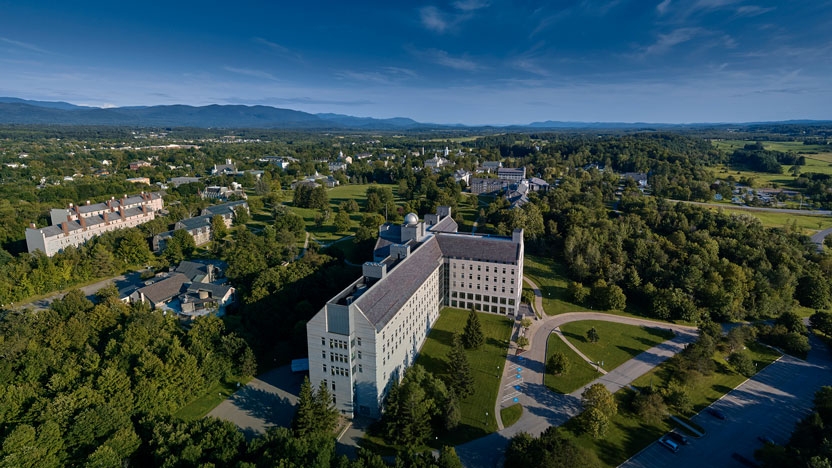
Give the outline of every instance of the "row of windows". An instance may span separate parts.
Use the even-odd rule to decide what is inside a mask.
[[[468,283],[468,289],[475,290],[473,289],[479,290],[484,289],[485,291],[489,291],[498,292],[498,288],[498,286],[481,285],[480,283]],[[501,285],[499,292],[504,293],[506,292],[506,287]],[[465,288],[465,283],[460,281],[459,287]],[[452,282],[454,288],[458,287],[456,281]],[[510,294],[514,294],[514,288],[510,288]]]
[[[330,348],[344,349],[348,349],[346,340],[341,340],[330,338],[329,343]],[[321,337],[322,346],[326,345],[325,337]]]
[[[479,311],[506,314],[508,309],[504,306],[501,306],[485,304],[481,304],[470,302],[451,300],[451,307],[455,307],[463,309],[474,309]]]
[[[486,273],[493,271],[494,273],[498,273],[498,267],[495,266],[493,267],[486,265],[485,270]],[[465,264],[459,264],[459,265],[455,262],[451,262],[452,269],[457,269],[458,265],[460,270],[465,270]],[[473,272],[473,264],[468,264],[468,270]],[[482,265],[477,265],[477,271],[482,271]],[[506,274],[507,268],[502,267],[502,274]],[[510,274],[514,275],[514,268],[510,269]]]
[[[504,285],[506,282],[506,277],[499,278],[494,275],[493,280],[495,283],[501,281]],[[491,277],[485,275],[485,281],[490,283]],[[468,273],[468,280],[473,280],[473,274]],[[512,277],[510,280],[510,284],[514,285],[515,279]],[[477,281],[481,281],[481,274],[476,276]],[[465,279],[464,273],[460,275],[460,279]],[[453,272],[453,278],[455,279],[457,278],[457,274]]]
[[[483,301],[487,303],[490,302],[496,304],[498,303],[503,304],[508,304],[513,306],[515,303],[515,299],[496,296],[481,295],[479,294],[451,291],[451,297],[453,298],[466,299],[470,300]]]

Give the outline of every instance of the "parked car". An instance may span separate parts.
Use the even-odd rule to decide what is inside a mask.
[[[690,444],[689,443],[689,439],[685,436],[679,433],[675,432],[670,432],[668,435],[671,439],[679,444],[686,445]]]
[[[679,445],[668,437],[662,437],[659,441],[663,446],[667,448],[673,452],[678,452],[679,448]]]
[[[726,416],[721,410],[713,408],[708,408],[708,413],[714,417],[721,420],[726,420],[727,418]]]

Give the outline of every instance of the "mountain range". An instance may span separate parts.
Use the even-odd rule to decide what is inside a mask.
[[[229,128],[271,128],[304,129],[413,130],[425,129],[474,128],[463,125],[446,125],[421,123],[409,118],[399,117],[383,119],[328,113],[313,114],[305,112],[268,106],[222,105],[193,106],[185,105],[163,105],[105,108],[80,106],[65,102],[36,101],[10,97],[0,97],[0,124],[82,125],[105,126]],[[509,129],[647,129],[689,127],[709,127],[732,125],[751,125],[759,123],[731,124],[720,123],[679,124],[606,122],[569,122],[548,120],[524,125],[515,125],[503,127]],[[817,121],[801,120],[778,123],[809,124]]]

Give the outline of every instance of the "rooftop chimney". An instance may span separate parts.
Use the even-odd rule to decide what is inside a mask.
[[[68,223],[61,223],[62,230],[65,236],[68,236],[69,232],[68,231]]]
[[[85,231],[87,227],[86,222],[86,218],[82,217],[79,217],[79,222],[83,230]]]
[[[86,200],[86,204],[88,207],[91,203],[90,202],[90,200]]]
[[[120,207],[119,205],[119,213],[122,220],[126,219],[125,218],[124,207],[122,204]]]

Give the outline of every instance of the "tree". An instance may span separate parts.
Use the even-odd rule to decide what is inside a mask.
[[[242,205],[235,208],[234,211],[233,224],[236,226],[242,226],[246,224],[251,220],[250,215],[248,209]]]
[[[828,336],[832,336],[832,313],[824,311],[817,311],[810,317],[809,321],[810,325],[816,330]]]
[[[635,395],[633,402],[633,408],[640,418],[651,424],[658,424],[663,420],[667,412],[667,407],[661,395],[655,392],[646,392]]]
[[[333,396],[329,391],[324,381],[322,381],[319,388],[314,397],[314,412],[316,424],[315,430],[322,432],[329,433],[333,432],[337,424],[338,418],[338,412],[333,403]]]
[[[454,334],[452,347],[448,355],[448,361],[450,373],[449,378],[449,388],[460,398],[465,398],[474,393],[474,380],[469,362],[466,355],[462,344],[462,340],[459,334]]]
[[[143,265],[151,259],[152,255],[147,240],[139,229],[125,229],[118,245],[116,256],[127,265]]]
[[[462,337],[462,343],[466,349],[477,349],[484,343],[484,337],[479,319],[475,311],[471,309],[466,323]]]
[[[163,254],[171,264],[176,264],[190,257],[196,249],[196,245],[193,236],[184,229],[180,229],[174,231],[170,239],[168,239]]]
[[[556,352],[551,355],[547,361],[546,366],[546,372],[547,372],[553,375],[562,375],[568,373],[570,367],[570,363],[568,357],[564,353],[560,352]]]
[[[349,231],[351,227],[351,222],[349,214],[347,211],[341,210],[336,215],[334,221],[334,225],[337,232],[341,233],[345,233]]]
[[[298,397],[297,407],[292,426],[294,430],[300,437],[315,431],[316,425],[316,420],[317,414],[315,401],[311,383],[307,377],[304,377]]]
[[[589,342],[593,343],[597,343],[600,339],[600,337],[595,327],[592,327],[587,331],[586,336]]]
[[[211,218],[211,227],[212,239],[216,241],[224,239],[228,234],[228,230],[224,218],[220,215],[216,215]]]
[[[573,281],[568,284],[567,289],[567,296],[571,302],[578,304],[583,304],[589,295],[590,294],[590,290],[582,285],[582,283]]]
[[[563,435],[562,430],[553,426],[548,428],[537,438],[533,438],[527,434],[522,432],[510,439],[505,456],[505,468],[529,468],[533,467],[550,468],[596,468],[602,466],[595,453],[576,445],[574,440]]]
[[[530,342],[529,342],[528,338],[524,336],[521,336],[517,338],[516,343],[518,347],[522,349],[528,346]]]
[[[615,398],[603,384],[597,383],[585,389],[581,396],[583,406],[586,408],[597,408],[606,416],[611,417],[617,414],[618,409]]]
[[[832,387],[828,386],[823,386],[815,393],[813,401],[815,409],[820,415],[825,424],[832,423]]]
[[[578,425],[582,432],[589,434],[592,437],[597,439],[605,435],[609,427],[609,417],[602,411],[598,408],[594,407],[590,407],[580,414],[577,419]]]
[[[737,372],[746,377],[752,377],[756,372],[756,366],[749,356],[743,352],[735,352],[728,356],[728,361],[734,368]]]
[[[438,463],[438,468],[464,468],[454,448],[450,446],[443,446],[439,454]]]

